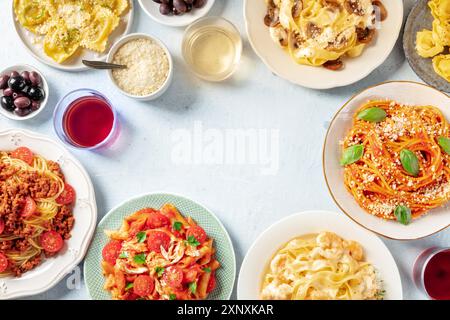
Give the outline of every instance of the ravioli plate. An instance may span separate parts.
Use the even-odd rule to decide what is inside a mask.
[[[109,36],[105,51],[101,53],[85,49],[80,49],[80,53],[77,53],[73,56],[62,63],[57,63],[44,52],[43,44],[45,36],[36,35],[25,28],[20,24],[14,12],[13,1],[12,2],[11,9],[12,19],[17,33],[21,41],[33,56],[40,61],[52,67],[67,71],[80,71],[88,69],[82,62],[83,59],[90,60],[105,60],[111,46],[123,36],[130,32],[133,20],[134,12],[133,0],[129,0],[129,9],[123,14],[120,17],[119,25],[115,29]]]

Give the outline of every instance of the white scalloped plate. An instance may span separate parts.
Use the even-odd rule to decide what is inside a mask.
[[[42,293],[55,285],[77,265],[81,262],[86,253],[95,229],[97,218],[97,209],[94,190],[89,176],[81,164],[60,144],[45,136],[29,131],[12,129],[0,132],[0,150],[12,150],[20,146],[27,146],[34,152],[49,160],[55,161],[59,163],[67,181],[73,186],[76,191],[77,197],[74,209],[75,224],[71,233],[72,237],[66,241],[63,250],[56,257],[46,259],[39,266],[17,278],[10,277],[0,278],[0,299],[9,299]]]
[[[293,83],[304,87],[316,89],[326,89],[344,86],[357,82],[367,76],[385,61],[394,47],[400,32],[403,20],[403,2],[398,0],[385,0],[383,2],[388,12],[388,18],[381,23],[381,27],[377,32],[377,36],[374,42],[365,49],[360,57],[344,59],[345,66],[343,70],[337,71],[331,71],[321,67],[314,67],[298,64],[292,60],[290,56],[275,43],[270,37],[269,30],[265,25],[263,20],[267,10],[265,1],[261,0],[245,0],[244,7],[244,14],[247,32],[249,40],[254,50],[270,70],[279,76]]]
[[[82,62],[83,59],[90,60],[105,60],[109,51],[113,44],[123,36],[129,33],[131,30],[134,14],[134,5],[133,0],[129,0],[130,5],[128,11],[120,17],[120,22],[118,26],[109,37],[107,47],[104,53],[99,53],[82,48],[80,53],[75,55],[64,62],[60,64],[56,62],[46,55],[43,50],[42,43],[38,42],[43,40],[43,38],[32,33],[20,25],[15,16],[14,9],[12,0],[11,10],[12,18],[15,29],[21,42],[30,53],[34,57],[41,62],[57,69],[73,72],[81,71],[89,69]]]

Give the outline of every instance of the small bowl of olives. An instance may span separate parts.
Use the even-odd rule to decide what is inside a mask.
[[[215,0],[138,0],[144,12],[154,20],[165,25],[175,27],[184,27],[205,16],[210,10],[214,4]]]
[[[48,99],[48,86],[47,82],[40,71],[33,67],[28,65],[15,65],[0,72],[0,113],[6,117],[13,120],[28,120],[38,115],[46,106]]]

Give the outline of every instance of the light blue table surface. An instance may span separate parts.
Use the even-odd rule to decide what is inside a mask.
[[[83,164],[91,176],[95,189],[100,218],[114,206],[135,195],[153,191],[165,191],[182,194],[205,205],[217,214],[228,230],[234,243],[239,268],[246,252],[258,235],[273,223],[290,214],[310,209],[339,210],[329,195],[322,173],[322,145],[328,123],[336,111],[351,95],[371,85],[388,80],[419,80],[405,60],[400,40],[384,64],[358,83],[347,87],[323,91],[310,90],[289,83],[272,74],[253,52],[246,38],[243,16],[243,0],[217,0],[211,14],[225,17],[235,23],[241,32],[244,42],[243,59],[238,71],[231,79],[222,83],[210,83],[199,80],[187,70],[181,56],[181,42],[184,30],[160,25],[146,16],[137,3],[133,31],[144,32],[157,36],[167,44],[174,57],[175,71],[173,84],[165,95],[157,101],[145,103],[137,102],[121,95],[108,80],[106,73],[97,71],[74,73],[63,72],[49,67],[34,59],[21,44],[14,30],[11,15],[11,1],[2,0],[0,4],[0,70],[17,63],[26,63],[38,67],[47,77],[51,92],[48,106],[37,118],[24,122],[16,122],[0,117],[0,129],[18,127],[46,134],[56,139],[51,120],[55,103],[68,91],[83,87],[93,88],[108,95],[119,111],[123,128],[118,142],[109,151],[99,153],[71,150]],[[177,129],[193,131],[195,122],[205,129],[246,129],[279,130],[279,170],[274,174],[263,174],[259,165],[237,165],[179,164],[173,161],[174,133]],[[424,295],[417,290],[411,280],[411,266],[418,253],[424,248],[435,245],[449,246],[450,229],[422,240],[403,242],[383,239],[395,258],[401,273],[405,299],[424,299]],[[45,293],[29,298],[36,299],[89,299],[84,283],[78,287],[71,281],[79,276],[75,272],[64,279],[57,286]],[[405,17],[415,0],[405,0]]]

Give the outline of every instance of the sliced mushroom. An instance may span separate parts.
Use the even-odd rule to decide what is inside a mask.
[[[303,9],[303,4],[302,0],[295,0],[294,4],[292,8],[292,15],[294,18],[298,18],[300,15]]]
[[[375,29],[371,28],[364,28],[366,29],[360,28],[356,28],[356,32],[358,40],[361,43],[367,44],[371,42],[372,42],[373,39],[375,34]]]
[[[264,22],[267,27],[274,27],[279,24],[279,9],[276,7],[269,7],[266,15],[264,18]]]
[[[380,21],[383,21],[387,19],[388,15],[387,9],[385,7],[382,2],[378,0],[373,0],[375,1],[372,1],[373,6],[377,7],[379,11],[379,15]]]
[[[313,39],[320,35],[322,33],[322,29],[314,23],[312,22],[308,22],[306,29],[306,34],[308,38],[312,38]]]
[[[292,51],[299,48],[300,46],[304,41],[304,39],[297,33],[293,31],[289,31],[288,38],[288,45],[290,50]]]
[[[334,11],[337,10],[341,9],[341,5],[338,0],[323,0],[323,6],[324,6]]]
[[[335,60],[333,60],[325,62],[322,66],[329,70],[335,71],[339,70],[343,68],[343,62],[339,59]]]
[[[344,6],[348,13],[353,14],[355,14],[359,16],[363,16],[364,14],[364,9],[362,8],[360,3],[359,0],[345,0],[344,2]]]

